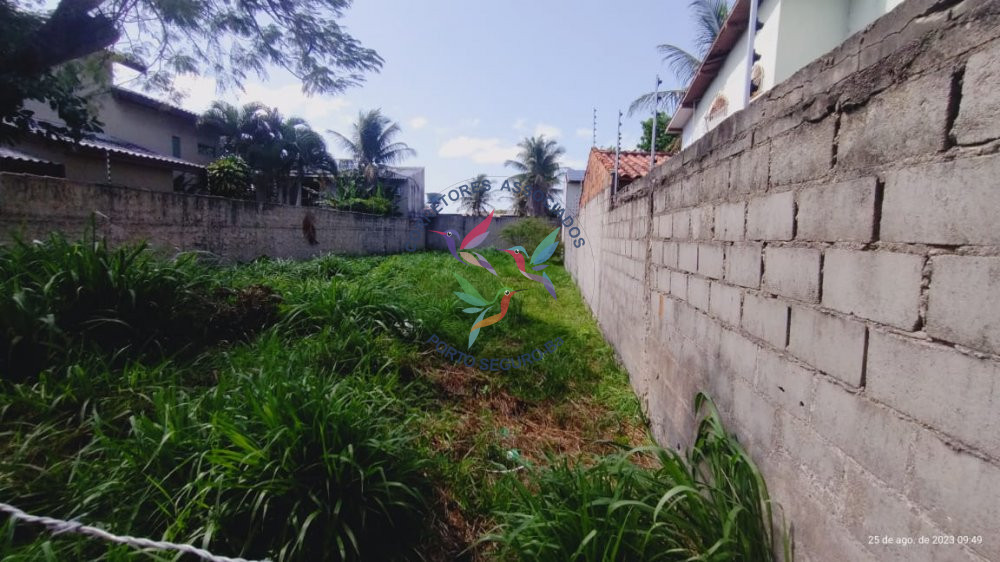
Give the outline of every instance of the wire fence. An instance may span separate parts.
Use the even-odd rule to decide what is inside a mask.
[[[271,562],[267,560],[257,561],[216,555],[192,545],[153,540],[128,536],[117,535],[96,527],[90,526],[74,521],[67,521],[49,517],[32,515],[6,503],[0,503],[0,511],[9,515],[12,519],[30,523],[42,525],[54,534],[73,533],[89,536],[107,541],[126,545],[139,549],[151,549],[181,552],[195,555],[211,562]]]

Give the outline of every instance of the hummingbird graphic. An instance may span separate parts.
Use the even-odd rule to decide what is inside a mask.
[[[530,273],[526,270],[528,265],[532,266],[531,271],[540,271],[546,268],[549,264],[544,264],[554,253],[558,245],[556,238],[561,228],[556,228],[539,243],[534,252],[530,257],[523,246],[514,246],[504,251],[513,257],[522,276],[542,284],[554,300],[557,298],[553,283],[545,271],[540,275]]]
[[[457,250],[455,245],[459,235],[455,230],[448,230],[443,232],[432,230],[428,231],[444,236],[450,252],[456,260],[478,267],[482,267],[492,274],[497,275],[494,269],[484,257],[477,253],[467,251],[480,245],[488,237],[488,230],[495,211],[491,211],[489,215],[469,232],[462,241]]]
[[[454,292],[459,299],[473,306],[463,309],[463,312],[471,314],[480,313],[470,331],[468,346],[470,349],[478,336],[481,328],[495,324],[506,316],[512,296],[518,291],[506,287],[499,289],[491,301],[487,301],[470,282],[457,273],[453,273],[462,288],[462,292]],[[484,317],[500,300],[500,312],[489,317]]]

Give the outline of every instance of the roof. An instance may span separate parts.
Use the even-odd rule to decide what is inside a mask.
[[[201,169],[203,166],[178,158],[161,154],[139,145],[102,133],[98,133],[80,141],[79,145],[118,154],[170,164],[192,169]]]
[[[132,102],[141,105],[187,119],[196,120],[199,118],[199,114],[165,102],[138,92],[117,86],[112,86],[111,90],[113,95],[117,98]]]
[[[677,132],[681,130],[690,115],[691,111],[681,111],[685,108],[691,110],[704,95],[718,74],[732,50],[748,26],[749,20],[750,0],[736,0],[724,24],[701,64],[694,78],[688,87],[668,130],[672,132]],[[675,118],[682,113],[685,117],[679,120]]]
[[[584,178],[585,174],[585,170],[580,170],[568,168],[566,171],[566,176],[567,182],[582,182]]]
[[[645,175],[649,172],[650,153],[645,151],[620,151],[619,156],[619,185],[633,181]],[[615,150],[605,149],[591,148],[591,159],[597,162],[610,172],[614,170]],[[670,158],[671,153],[659,151],[656,155],[655,164],[660,164]]]
[[[0,146],[0,158],[5,159],[9,159],[22,161],[41,164],[55,164],[57,163],[35,157],[8,147]]]

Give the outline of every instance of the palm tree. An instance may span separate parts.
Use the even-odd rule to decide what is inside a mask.
[[[344,148],[351,154],[370,187],[374,186],[380,169],[399,162],[408,157],[417,155],[415,151],[404,143],[393,141],[401,131],[400,126],[382,114],[380,108],[366,112],[361,111],[349,137],[332,130],[328,131],[339,139]]]
[[[222,145],[224,152],[242,157],[254,172],[259,201],[266,201],[273,195],[278,196],[283,203],[300,204],[302,180],[307,172],[335,172],[333,159],[326,149],[325,141],[302,119],[293,117],[286,120],[277,109],[258,102],[248,103],[239,108],[223,101],[215,101],[201,117],[200,124],[215,127],[222,135]],[[292,186],[291,173],[294,169],[298,175]]]
[[[507,160],[505,165],[519,171],[518,177],[523,186],[530,186],[530,190],[522,189],[515,200],[515,208],[520,215],[525,213],[535,216],[545,216],[548,200],[559,190],[558,183],[561,172],[558,159],[566,151],[554,140],[539,136],[526,138],[518,144],[520,150],[516,160]],[[541,192],[545,196],[535,197],[534,192]]]
[[[682,99],[688,86],[693,79],[705,56],[718,35],[728,16],[730,8],[727,0],[692,0],[689,6],[694,12],[696,36],[695,40],[697,55],[673,44],[662,44],[655,47],[664,56],[663,60],[684,88],[660,91],[657,100],[654,91],[641,95],[631,103],[628,112],[629,116],[641,111],[652,111],[654,106],[671,114]]]
[[[337,171],[335,161],[328,151],[323,137],[309,126],[302,118],[288,118],[283,124],[282,141],[286,155],[285,160],[288,170],[295,172],[294,182],[288,182],[293,190],[289,193],[287,187],[283,194],[284,202],[298,206],[301,202],[301,197],[303,182],[308,175],[320,176],[321,180],[329,174],[335,175]]]
[[[487,174],[479,174],[473,180],[470,185],[470,195],[463,195],[461,201],[461,209],[468,211],[474,216],[483,216],[487,214],[487,207],[491,207],[490,203],[493,194],[491,190],[485,190],[487,178]]]

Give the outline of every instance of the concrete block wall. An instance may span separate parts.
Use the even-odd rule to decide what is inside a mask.
[[[616,347],[663,446],[689,446],[696,422],[692,401],[696,391],[707,391],[763,471],[794,530],[798,560],[1000,560],[1000,264],[1000,4],[996,0],[910,0],[759,98],[623,192],[592,199],[579,212],[588,246],[568,249],[567,263],[610,342]],[[980,544],[891,546],[871,543],[869,536],[982,536]]]
[[[267,205],[225,198],[171,193],[74,182],[58,179],[0,173],[0,241],[8,240],[16,233],[27,239],[46,237],[50,231],[60,231],[72,237],[81,235],[95,216],[98,233],[108,238],[112,244],[145,241],[166,251],[203,251],[212,253],[227,261],[246,261],[262,256],[302,259],[327,253],[364,254],[403,252],[411,241],[419,249],[425,245],[420,221],[397,217],[386,217],[313,208]],[[311,245],[303,233],[303,222],[307,214],[313,214],[317,244]],[[421,235],[411,237],[414,229]]]

